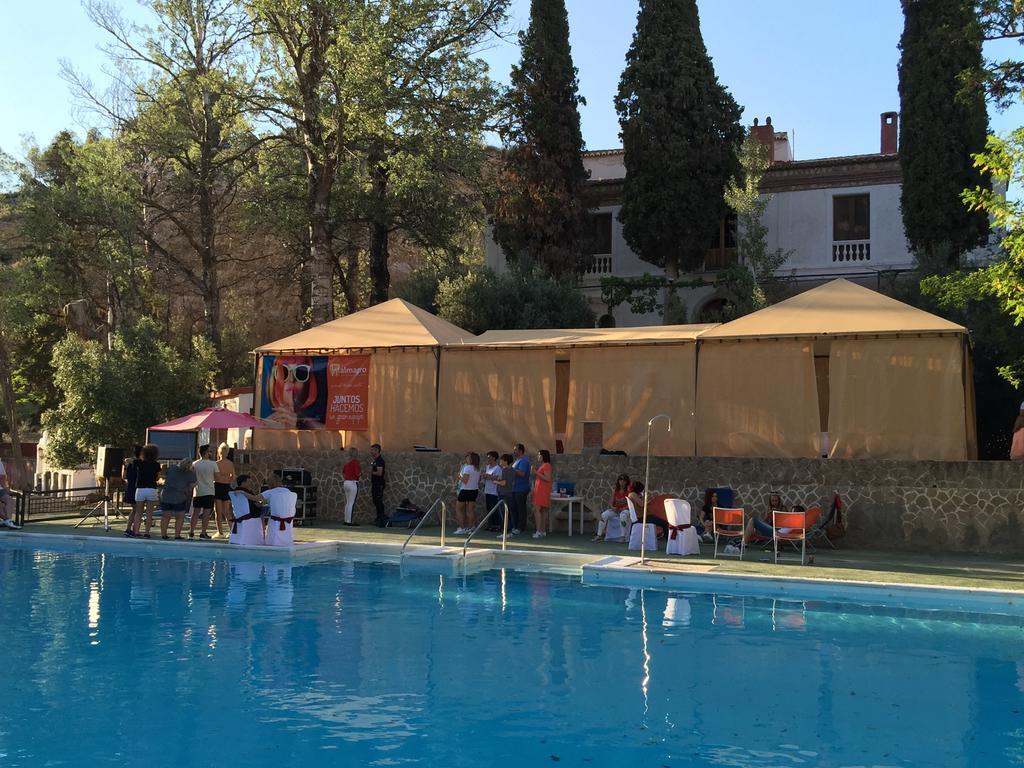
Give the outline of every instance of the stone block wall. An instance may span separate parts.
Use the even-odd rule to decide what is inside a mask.
[[[729,486],[736,491],[736,503],[750,510],[764,510],[770,491],[780,491],[786,504],[829,505],[834,490],[845,500],[849,526],[844,546],[946,552],[1024,554],[1024,464],[1005,462],[958,462],[851,460],[695,458],[651,458],[650,491],[673,492],[686,499],[698,510],[706,487]],[[447,453],[385,453],[389,478],[384,502],[390,512],[404,496],[426,508],[440,495],[453,504],[461,456]],[[263,479],[275,468],[300,466],[310,471],[319,488],[319,519],[341,520],[344,502],[340,469],[344,459],[341,451],[248,451],[240,454],[239,472],[249,472]],[[554,456],[555,479],[574,480],[590,511],[606,507],[615,478],[621,472],[643,481],[645,458],[592,455]],[[355,518],[363,523],[373,521],[368,479],[361,482]],[[365,468],[369,457],[361,456]]]

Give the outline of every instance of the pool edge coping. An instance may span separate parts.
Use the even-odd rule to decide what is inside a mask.
[[[921,596],[969,599],[1012,606],[1024,612],[1024,590],[932,584],[920,584],[804,576],[705,571],[693,572],[675,572],[648,565],[639,571],[639,556],[602,555],[514,549],[474,548],[469,551],[489,554],[492,568],[526,565],[564,575],[566,568],[578,567],[581,583],[589,585],[694,590],[694,582],[709,583],[731,581],[739,585],[758,587],[774,587],[777,592],[786,593],[786,585],[795,585],[815,591],[831,588],[851,588],[858,592],[892,598]],[[289,548],[254,545],[237,545],[218,539],[195,546],[195,541],[125,538],[92,535],[6,531],[2,537],[33,542],[57,541],[64,543],[94,544],[99,549],[107,548],[153,554],[154,549],[167,548],[168,555],[179,549],[194,554],[207,553],[215,558],[230,554],[274,561],[284,560],[299,561],[325,554],[382,556],[393,562],[401,562],[404,546],[398,543],[325,540],[298,543]],[[601,574],[611,576],[612,580],[601,580]],[[460,547],[448,547],[454,552]]]

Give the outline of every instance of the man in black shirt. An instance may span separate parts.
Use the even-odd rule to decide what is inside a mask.
[[[384,511],[384,491],[386,482],[385,475],[385,462],[381,454],[381,445],[373,444],[370,449],[371,462],[370,466],[371,484],[371,496],[376,512],[376,525],[383,528],[386,523],[386,517]]]

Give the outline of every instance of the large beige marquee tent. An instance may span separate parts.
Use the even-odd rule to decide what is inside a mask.
[[[975,415],[970,352],[966,328],[840,278],[700,335],[697,393],[697,451],[699,455],[812,457],[819,456],[824,443],[831,457],[960,460],[976,457]]]
[[[672,430],[656,429],[652,436],[652,454],[672,456],[818,457],[824,448],[831,457],[960,460],[976,457],[975,414],[967,329],[845,280],[836,280],[728,324],[611,329],[493,331],[477,337],[399,298],[257,348],[257,356],[370,354],[368,430],[341,433],[324,430],[257,430],[254,448],[384,444],[388,450],[403,451],[422,444],[452,451],[509,450],[513,442],[523,442],[530,451],[561,446],[568,454],[599,447],[635,454],[645,452],[648,419],[662,412],[672,417]]]
[[[697,337],[713,325],[608,329],[495,331],[480,335],[465,345],[444,347],[439,392],[439,447],[459,452],[490,447],[506,452],[515,441],[523,442],[531,452],[544,447],[552,450],[560,441],[567,453],[579,453],[587,442],[632,454],[645,451],[648,419],[661,412],[672,416],[672,432],[666,433],[662,424],[652,435],[652,454],[693,456]]]
[[[394,451],[412,450],[415,445],[434,446],[437,432],[437,387],[442,345],[460,344],[474,335],[401,299],[392,300],[264,345],[255,350],[257,355],[327,355],[369,353],[371,360],[369,378],[368,432],[331,433],[321,430],[258,430],[255,447],[325,447],[343,444],[366,448],[371,442],[379,442]]]

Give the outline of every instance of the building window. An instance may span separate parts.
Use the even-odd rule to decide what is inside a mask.
[[[711,271],[720,269],[737,262],[736,242],[737,238],[737,218],[735,212],[729,211],[725,217],[721,219],[713,233],[709,249],[705,258],[704,271]]]
[[[589,255],[610,255],[612,251],[612,213],[595,213],[588,214],[589,228],[587,248]]]
[[[833,196],[833,241],[870,240],[870,207],[868,194]]]

